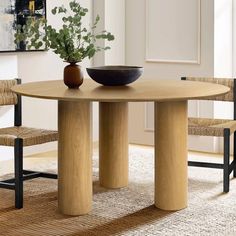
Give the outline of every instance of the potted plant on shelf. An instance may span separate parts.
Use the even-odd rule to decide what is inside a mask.
[[[105,30],[99,33],[95,33],[96,28],[101,17],[97,16],[92,26],[88,29],[82,25],[82,19],[86,16],[88,9],[82,7],[76,0],[69,2],[69,10],[63,6],[56,7],[51,11],[53,15],[61,16],[62,23],[62,27],[58,30],[51,25],[49,25],[46,19],[40,20],[33,17],[28,18],[24,26],[17,26],[17,31],[15,35],[15,43],[18,44],[24,42],[29,49],[33,48],[38,49],[46,48],[47,49],[52,49],[54,53],[58,54],[65,62],[70,63],[64,69],[64,83],[70,88],[78,88],[83,82],[83,76],[81,67],[77,64],[87,57],[92,58],[98,51],[110,49],[110,47],[101,47],[96,45],[97,40],[101,40],[101,39],[110,41],[114,40],[114,36],[109,32],[105,31]]]

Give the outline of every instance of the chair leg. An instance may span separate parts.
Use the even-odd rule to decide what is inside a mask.
[[[223,177],[223,190],[225,193],[229,192],[229,186],[230,174],[229,170],[230,152],[230,130],[228,129],[224,129],[224,160]]]
[[[233,157],[235,163],[236,161],[236,132],[234,132],[234,146]],[[236,177],[236,166],[233,171],[233,177]]]
[[[16,140],[15,138],[14,155],[14,159],[15,177],[15,208],[19,209],[23,208],[23,140],[18,138]]]

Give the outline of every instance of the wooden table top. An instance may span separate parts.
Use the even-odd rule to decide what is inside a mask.
[[[175,80],[148,80],[144,78],[140,78],[138,81],[126,86],[113,87],[100,85],[90,79],[85,79],[84,82],[79,89],[68,89],[64,84],[62,80],[46,81],[28,83],[14,86],[12,90],[20,95],[39,98],[70,101],[75,100],[94,101],[113,102],[132,101],[130,102],[147,101],[180,101],[192,99],[199,99],[224,94],[229,92],[229,88],[221,85],[209,83]]]

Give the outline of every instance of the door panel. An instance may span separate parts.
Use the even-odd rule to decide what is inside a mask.
[[[145,145],[154,145],[154,104],[150,102],[146,103],[129,103],[129,139],[130,143]],[[213,137],[193,136],[189,136],[188,141],[188,150],[195,150],[207,152],[212,152],[219,151],[215,145],[215,139],[217,139]],[[208,117],[209,113],[211,114],[212,107],[212,103],[208,103],[196,101],[189,101],[188,112],[188,116],[193,117],[199,117],[199,115],[202,117]]]

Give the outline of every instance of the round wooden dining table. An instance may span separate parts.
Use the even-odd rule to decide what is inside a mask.
[[[58,100],[58,130],[59,134],[58,149],[58,206],[61,213],[69,215],[80,215],[87,214],[92,208],[92,154],[91,150],[92,136],[91,118],[92,112],[91,105],[93,101],[99,102],[99,182],[104,187],[114,189],[128,186],[128,102],[155,102],[155,108],[155,197],[155,206],[163,210],[179,210],[187,207],[188,198],[187,151],[187,128],[188,124],[187,113],[189,99],[199,99],[229,93],[229,88],[221,85],[208,83],[174,80],[165,80],[141,78],[134,83],[127,86],[102,86],[87,78],[79,89],[68,89],[62,81],[51,81],[33,82],[15,86],[11,89],[19,95],[38,98]]]

